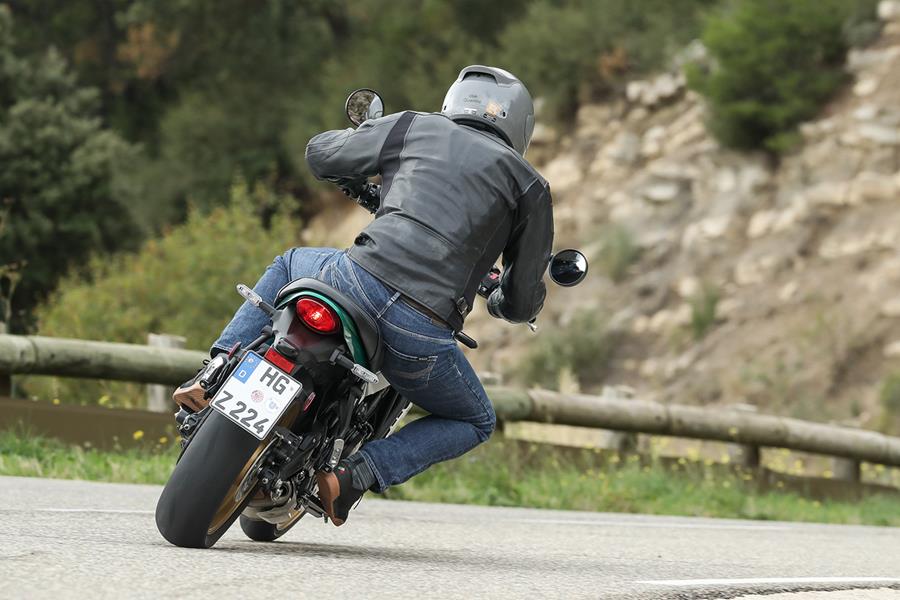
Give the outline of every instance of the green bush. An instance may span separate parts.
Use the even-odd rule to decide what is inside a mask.
[[[615,282],[620,282],[626,277],[628,268],[640,258],[640,250],[629,230],[620,226],[609,226],[601,231],[600,238],[603,244],[599,254],[599,266]]]
[[[688,84],[709,99],[712,115],[710,121],[711,132],[726,146],[742,149],[763,149],[781,153],[797,141],[796,125],[815,116],[822,105],[846,79],[843,66],[848,45],[848,26],[857,24],[874,11],[876,0],[739,0],[720,15],[708,20],[702,38],[713,60],[713,67],[707,71],[695,66],[688,67]]]
[[[278,214],[266,230],[257,217],[257,205],[273,203],[271,194],[260,187],[252,193],[243,185],[233,187],[231,205],[215,209],[207,217],[194,210],[185,224],[172,229],[160,239],[147,242],[138,253],[94,258],[87,266],[88,280],[73,276],[64,279],[50,301],[37,309],[41,335],[145,344],[149,332],[176,334],[187,337],[187,347],[206,350],[242,302],[234,287],[239,281],[253,285],[274,257],[295,244],[297,224]],[[48,381],[26,381],[27,394],[66,402],[93,403],[104,397],[111,404],[139,405],[143,401],[135,387],[109,383]]]
[[[513,375],[528,385],[536,385],[549,389],[558,389],[561,377],[564,371],[570,371],[575,377],[582,388],[589,388],[600,385],[605,379],[609,365],[621,340],[621,334],[608,328],[606,321],[596,311],[582,310],[575,314],[566,326],[542,332],[541,338],[534,343],[531,349]]]

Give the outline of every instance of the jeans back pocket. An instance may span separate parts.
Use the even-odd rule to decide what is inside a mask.
[[[413,356],[399,351],[388,344],[384,343],[386,354],[382,371],[392,385],[400,391],[414,391],[424,389],[428,384],[433,370],[438,359],[438,355],[422,356]]]

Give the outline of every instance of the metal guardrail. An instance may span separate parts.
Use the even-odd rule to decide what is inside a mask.
[[[865,430],[808,422],[795,419],[728,410],[715,410],[699,407],[533,390],[528,391],[501,387],[488,387],[487,391],[501,421],[531,421],[736,443],[745,446],[748,466],[758,464],[760,447],[784,448],[849,459],[849,464],[844,465],[844,476],[849,479],[859,479],[859,462],[864,461],[891,466],[900,466],[900,439]],[[194,374],[206,355],[202,352],[116,343],[1,334],[0,339],[0,377],[15,374],[35,374],[108,379],[150,383],[177,384]]]

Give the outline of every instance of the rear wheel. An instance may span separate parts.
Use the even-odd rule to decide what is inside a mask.
[[[254,468],[268,446],[268,440],[261,441],[246,433],[224,416],[213,411],[198,430],[178,462],[157,503],[156,512],[157,527],[165,539],[178,547],[209,548],[225,533],[249,501],[256,484]]]

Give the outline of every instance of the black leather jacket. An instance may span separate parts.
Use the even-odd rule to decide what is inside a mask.
[[[541,310],[546,292],[542,279],[550,258],[553,234],[552,203],[548,184],[526,160],[492,134],[458,124],[441,115],[408,111],[365,122],[359,128],[324,132],[310,139],[305,156],[315,176],[341,185],[355,185],[368,176],[382,175],[381,203],[373,221],[360,233],[349,253],[351,259],[390,286],[433,311],[458,332],[471,309],[478,284],[502,254],[504,270],[500,285],[489,300],[490,313],[516,323],[531,320]]]

